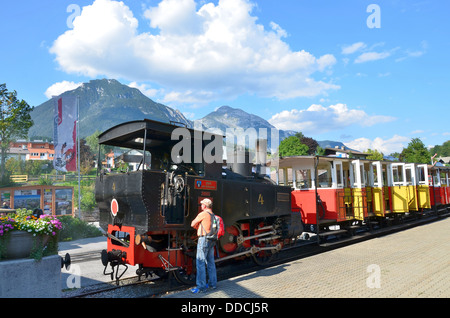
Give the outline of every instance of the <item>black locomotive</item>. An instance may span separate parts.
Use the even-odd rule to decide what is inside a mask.
[[[212,200],[214,212],[223,218],[226,234],[219,239],[215,261],[220,265],[221,261],[251,256],[259,263],[265,262],[286,245],[292,243],[303,231],[301,215],[291,211],[291,188],[277,185],[265,176],[253,171],[251,162],[242,159],[240,151],[233,151],[226,162],[222,160],[223,148],[223,135],[209,133],[145,119],[120,124],[99,135],[99,144],[128,148],[138,153],[140,160],[136,171],[108,172],[103,167],[96,180],[96,198],[100,212],[100,225],[107,232],[108,240],[107,250],[102,251],[102,261],[105,266],[104,273],[117,278],[121,276],[118,266],[139,265],[137,275],[155,273],[160,276],[172,271],[180,282],[191,283],[195,281],[196,231],[189,225],[199,212],[201,199],[208,198]],[[109,264],[113,271],[106,271]]]

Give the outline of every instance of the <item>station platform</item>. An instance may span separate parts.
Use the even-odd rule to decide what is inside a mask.
[[[162,298],[189,298],[193,299],[220,298],[392,298],[450,298],[450,218],[445,218],[434,222],[333,250],[230,279],[218,282],[217,289],[198,294],[192,294],[190,289],[184,291],[167,294]]]

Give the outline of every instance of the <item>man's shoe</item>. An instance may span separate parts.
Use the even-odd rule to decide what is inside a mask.
[[[200,289],[196,287],[196,288],[191,289],[191,292],[195,294],[201,293],[206,291],[201,289]]]

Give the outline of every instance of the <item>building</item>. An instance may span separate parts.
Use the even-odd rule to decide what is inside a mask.
[[[450,157],[440,157],[434,160],[438,160],[436,161],[440,162],[444,164],[450,164]]]
[[[350,149],[346,147],[341,147],[337,146],[334,148],[325,148],[325,156],[337,157],[342,158],[350,158],[351,155],[355,159],[366,159],[370,154],[365,153],[357,151],[357,150]]]
[[[19,141],[21,140],[11,143],[9,151],[7,155],[7,159],[12,158],[23,161],[28,160],[53,160],[55,152],[53,143],[46,141],[36,140],[38,141]]]

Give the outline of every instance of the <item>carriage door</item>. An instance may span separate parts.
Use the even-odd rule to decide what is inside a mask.
[[[428,168],[427,164],[419,164],[416,166],[417,188],[418,208],[423,209],[427,209],[431,208],[430,197],[430,192],[428,182]]]
[[[417,183],[416,172],[414,163],[409,163],[411,164],[405,164],[405,178],[407,189],[408,207],[409,211],[416,211],[418,210],[417,195]]]
[[[393,185],[391,188],[392,200],[392,212],[397,213],[404,213],[409,211],[408,204],[408,194],[405,175],[405,163],[391,163],[391,169]]]
[[[354,217],[358,220],[364,220],[364,217],[367,216],[367,202],[365,184],[365,180],[364,167],[363,163],[359,160],[353,160],[351,166],[351,174],[353,202]]]
[[[334,164],[334,170],[335,181],[333,185],[336,189],[337,201],[337,208],[338,220],[345,220],[346,218],[346,207],[345,200],[344,179],[343,166],[342,161],[335,161]]]
[[[383,173],[381,164],[380,160],[372,163],[371,176],[372,189],[373,205],[373,211],[376,216],[383,217],[385,212],[385,204],[383,184]]]

